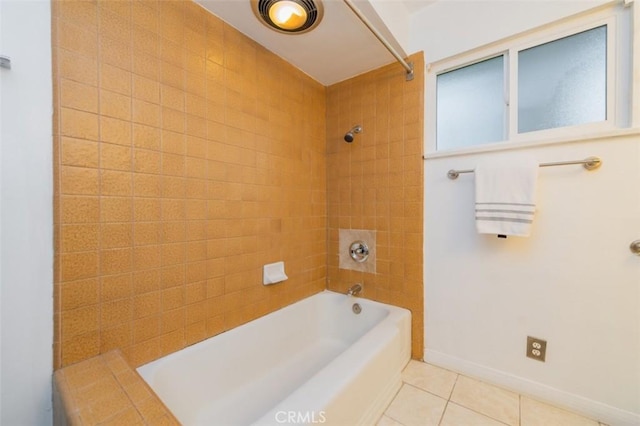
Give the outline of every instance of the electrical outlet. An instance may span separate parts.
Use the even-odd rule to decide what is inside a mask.
[[[545,361],[546,354],[546,350],[547,342],[544,340],[528,336],[527,335],[527,351],[526,356],[533,359],[543,362]]]

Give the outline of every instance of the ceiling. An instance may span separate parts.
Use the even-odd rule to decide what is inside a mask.
[[[417,12],[423,9],[436,1],[437,0],[399,0],[406,8],[410,14]],[[442,1],[444,0],[439,0]]]
[[[202,6],[244,34],[295,66],[322,84],[328,86],[395,61],[393,57],[342,0],[323,0],[324,10],[324,18],[317,28],[307,33],[294,35],[275,32],[259,22],[252,11],[250,0],[195,0]],[[401,54],[406,55],[368,1],[353,1],[359,9],[370,19],[375,26]],[[417,12],[432,2],[427,0],[399,0],[399,7],[407,7],[408,12]]]

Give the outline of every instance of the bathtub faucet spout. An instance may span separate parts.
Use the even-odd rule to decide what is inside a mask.
[[[356,283],[348,289],[347,294],[347,295],[352,296],[357,296],[362,292],[363,288],[362,284],[358,283]]]

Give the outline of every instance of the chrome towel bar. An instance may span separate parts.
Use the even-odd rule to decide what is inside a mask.
[[[543,167],[560,166],[582,164],[585,169],[590,171],[597,169],[601,166],[602,160],[598,157],[592,156],[583,160],[565,161],[542,163],[538,166]],[[456,170],[452,169],[447,172],[448,178],[453,180],[458,178],[459,175],[463,173],[471,173],[475,171],[472,169]]]

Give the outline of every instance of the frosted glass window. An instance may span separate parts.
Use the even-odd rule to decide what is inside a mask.
[[[518,52],[518,132],[523,133],[538,130],[569,126],[606,120],[606,55],[607,25]]]
[[[442,74],[437,76],[437,150],[444,150],[467,147],[492,142],[505,140],[504,66],[504,56],[500,56]]]

